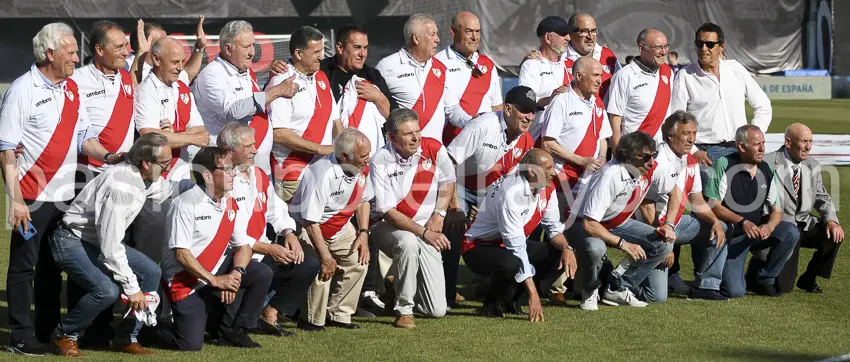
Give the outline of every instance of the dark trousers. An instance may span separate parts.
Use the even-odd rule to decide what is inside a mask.
[[[278,264],[271,256],[264,256],[262,263],[268,266],[273,274],[269,292],[275,292],[268,305],[276,309],[279,314],[285,315],[293,318],[297,316],[298,310],[303,303],[307,296],[308,289],[312,284],[320,270],[320,265],[317,258],[313,253],[305,251],[305,258],[303,262],[299,264]]]
[[[24,341],[34,336],[43,342],[47,342],[51,334],[60,321],[60,298],[62,286],[61,269],[56,265],[47,242],[64,214],[60,207],[64,207],[64,203],[40,202],[25,200],[30,209],[31,223],[38,233],[29,240],[25,240],[16,230],[11,232],[10,259],[7,275],[6,291],[7,295],[8,313],[12,343]],[[29,313],[35,300],[35,314],[34,321]]]
[[[226,330],[239,327],[247,329],[256,328],[258,319],[263,307],[272,277],[272,271],[267,265],[252,260],[246,268],[246,273],[242,278],[240,288],[233,303],[225,305],[221,302],[221,291],[208,286],[201,289],[181,300],[171,303],[174,317],[174,335],[178,349],[190,351],[198,351],[202,349],[205,329],[214,335],[219,335]],[[231,272],[233,263],[232,256],[228,256],[219,269],[218,275],[223,275]]]
[[[801,278],[808,278],[812,281],[818,276],[827,279],[831,277],[832,270],[838,253],[840,244],[835,243],[827,238],[825,225],[819,221],[812,224],[808,230],[804,230],[805,224],[801,223],[797,225],[800,232],[800,238],[794,249],[793,253],[776,279],[775,285],[778,291],[785,293],[791,292],[794,288],[798,273],[799,257],[800,248],[805,248],[816,249]],[[751,259],[748,272],[748,277],[750,277],[750,270],[754,270],[763,265],[765,262],[755,257]]]
[[[443,267],[445,279],[446,296],[447,306],[451,307],[455,305],[457,290],[457,282],[459,269],[459,265],[461,257],[460,251],[464,237],[464,230],[460,229],[455,230],[449,228],[449,223],[444,221],[443,233],[450,242],[450,249],[442,251],[441,254],[443,262]]]
[[[494,245],[483,244],[475,247],[464,254],[463,259],[469,269],[476,273],[490,278],[490,285],[484,299],[485,304],[501,302],[510,303],[518,300],[525,290],[520,288],[520,284],[516,282],[515,277],[521,266],[521,261],[508,249]],[[539,293],[540,287],[540,281],[553,276],[558,272],[557,268],[560,260],[561,252],[547,243],[529,240],[526,249],[530,262],[535,269],[536,273],[533,279]]]

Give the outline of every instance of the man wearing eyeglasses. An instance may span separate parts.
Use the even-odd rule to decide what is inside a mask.
[[[614,159],[597,172],[575,202],[566,224],[570,226],[566,235],[574,249],[578,265],[575,288],[582,291],[581,309],[592,311],[598,310],[599,295],[598,288],[604,282],[599,274],[609,246],[626,252],[625,258],[614,271],[603,293],[603,303],[615,306],[645,307],[648,303],[638,300],[634,292],[671,251],[676,237],[672,224],[666,224],[657,229],[631,217],[650,189],[658,195],[669,194],[669,201],[666,219],[674,220],[681,198],[679,189],[674,179],[669,176],[672,172],[667,165],[655,163],[656,143],[652,137],[642,132],[635,132],[622,137],[620,146],[614,151]]]
[[[599,96],[604,98],[608,91],[612,76],[621,69],[620,63],[611,49],[597,43],[597,38],[599,31],[594,18],[589,13],[575,13],[567,21],[574,29],[570,34],[568,46],[562,57],[566,63],[566,68],[571,69],[576,59],[582,56],[591,56],[602,64],[603,73],[602,80],[602,85],[599,90]]]
[[[720,158],[737,151],[734,140],[735,132],[739,127],[748,124],[744,104],[741,100],[746,99],[754,111],[751,124],[759,127],[762,132],[767,132],[772,116],[771,104],[766,94],[745,68],[738,61],[722,59],[725,43],[723,30],[717,25],[712,23],[705,23],[698,28],[695,35],[695,45],[699,61],[686,67],[678,73],[674,81],[672,95],[672,110],[684,110],[693,114],[698,121],[695,157],[703,164],[711,165]]]
[[[636,41],[641,55],[613,76],[610,89],[606,97],[606,103],[613,133],[612,140],[612,148],[616,148],[620,138],[623,134],[641,131],[653,136],[657,142],[661,141],[660,127],[670,113],[671,94],[673,81],[673,71],[666,63],[666,57],[669,47],[666,36],[657,29],[644,29],[639,34]]]

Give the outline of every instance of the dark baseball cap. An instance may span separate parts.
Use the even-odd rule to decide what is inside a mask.
[[[536,30],[537,37],[544,35],[545,33],[552,32],[564,35],[568,33],[572,32],[576,30],[574,27],[570,26],[566,20],[559,16],[547,16],[540,22]]]
[[[508,91],[505,97],[504,101],[506,104],[510,104],[517,108],[521,113],[533,113],[537,111],[542,111],[544,108],[537,105],[536,95],[534,91],[528,87],[524,86],[516,86]]]

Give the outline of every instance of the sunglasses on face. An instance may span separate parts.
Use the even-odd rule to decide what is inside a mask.
[[[705,46],[709,49],[713,49],[714,48],[718,45],[722,43],[721,42],[715,41],[706,41],[696,40],[694,43],[697,49],[702,49],[704,45]]]
[[[472,69],[472,76],[473,78],[477,78],[483,75],[482,71],[478,68],[478,67],[471,59],[467,58],[465,58],[465,62],[468,67]]]
[[[648,153],[640,155],[636,155],[635,158],[637,160],[642,161],[642,163],[646,163],[655,158],[657,158],[656,157],[658,153],[656,152],[654,153]]]

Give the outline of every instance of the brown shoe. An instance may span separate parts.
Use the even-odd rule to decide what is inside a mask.
[[[51,336],[51,342],[57,349],[60,355],[66,357],[77,358],[81,358],[85,356],[81,353],[78,348],[77,342],[75,339],[67,337],[58,337],[54,332]]]
[[[554,305],[563,306],[567,304],[567,301],[564,294],[555,292],[551,294],[550,299],[550,304]]]
[[[394,326],[398,328],[408,329],[412,329],[415,328],[415,324],[413,315],[402,315],[397,317],[394,323]]]
[[[455,302],[458,303],[466,301],[466,298],[458,293],[456,293]]]
[[[117,344],[113,344],[111,348],[112,351],[126,353],[136,355],[153,355],[156,353],[153,351],[144,349],[139,343],[131,343],[129,344],[121,345]]]

